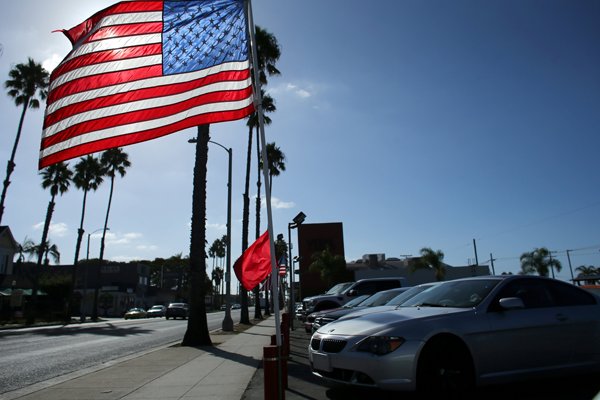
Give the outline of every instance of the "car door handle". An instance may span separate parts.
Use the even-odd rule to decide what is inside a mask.
[[[556,317],[556,319],[562,322],[566,321],[567,319],[568,321],[568,317],[566,315],[562,314],[557,314]]]

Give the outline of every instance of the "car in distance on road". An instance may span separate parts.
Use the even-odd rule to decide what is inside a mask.
[[[187,319],[189,315],[189,307],[187,303],[170,303],[167,308],[165,314],[165,318],[167,319],[171,318],[175,319],[180,318]]]
[[[162,305],[155,305],[146,311],[146,313],[148,318],[160,317],[164,317],[166,312],[166,307]]]
[[[430,398],[441,392],[453,391],[459,394],[468,391],[474,386],[511,382],[581,373],[592,373],[600,371],[600,300],[592,294],[569,283],[548,278],[522,275],[475,277],[443,282],[413,297],[395,310],[367,314],[356,318],[332,322],[320,328],[310,339],[309,357],[312,373],[331,382],[392,390],[423,391]]]
[[[143,308],[130,308],[124,315],[124,319],[135,319],[146,318],[147,313],[146,312]]]

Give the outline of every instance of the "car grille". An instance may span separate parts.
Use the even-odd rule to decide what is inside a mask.
[[[332,339],[325,339],[321,340],[317,338],[313,338],[311,341],[311,348],[316,351],[320,350],[321,344],[322,342],[322,351],[328,353],[338,353],[342,351],[346,344],[346,341],[342,340]]]
[[[311,338],[311,342],[310,344],[312,349],[316,351],[318,351],[320,348],[320,344],[321,340],[317,338],[313,338],[312,340]]]

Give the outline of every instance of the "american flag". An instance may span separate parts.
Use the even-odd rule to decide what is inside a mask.
[[[153,139],[194,126],[240,119],[254,112],[249,63],[247,25],[244,9],[244,0],[229,0],[133,1],[119,2],[97,13],[82,23],[64,32],[73,45],[73,49],[52,73],[42,136],[39,169],[55,163],[91,153]]]

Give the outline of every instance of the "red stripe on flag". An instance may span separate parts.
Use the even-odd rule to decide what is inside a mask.
[[[59,99],[69,95],[81,92],[110,86],[154,77],[158,77],[162,75],[162,65],[155,65],[131,70],[108,73],[101,74],[93,76],[89,76],[71,81],[53,90],[49,96],[49,100],[48,105]]]
[[[163,22],[146,22],[144,23],[135,23],[123,25],[119,25],[104,27],[90,35],[86,42],[92,42],[108,38],[122,37],[129,36],[129,37],[139,35],[151,33],[161,33],[163,28]]]
[[[113,116],[95,119],[85,122],[72,125],[56,134],[42,139],[42,147],[45,148],[61,142],[67,139],[79,136],[88,133],[134,123],[158,119],[177,114],[189,109],[206,104],[242,100],[248,98],[252,91],[251,86],[246,89],[234,92],[217,92],[191,98],[187,100],[170,105],[162,105],[137,111],[133,111],[117,114]]]
[[[68,148],[40,159],[39,166],[39,170],[53,164],[89,154],[113,148],[139,143],[157,138],[189,128],[205,124],[217,122],[224,122],[236,120],[243,118],[253,112],[255,108],[251,105],[242,109],[224,112],[209,113],[195,116],[179,122],[158,128],[109,138]]]
[[[204,78],[181,83],[161,86],[157,88],[153,87],[130,91],[109,96],[106,96],[76,103],[59,109],[55,112],[46,115],[45,122],[45,128],[50,126],[66,118],[88,111],[146,99],[156,98],[157,90],[161,90],[161,97],[164,97],[186,92],[196,88],[203,87],[214,83],[228,81],[242,81],[248,79],[250,74],[249,70],[243,70],[241,71],[226,71],[211,75]]]
[[[74,44],[80,40],[92,30],[95,25],[105,17],[112,15],[143,12],[162,11],[163,7],[163,1],[126,1],[118,3],[98,12],[85,21],[68,30],[65,30],[64,33],[69,39]]]

